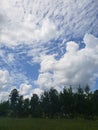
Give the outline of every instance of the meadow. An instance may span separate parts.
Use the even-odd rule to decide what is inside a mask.
[[[81,119],[46,119],[30,118],[26,118],[22,119],[16,118],[0,118],[0,130],[98,130],[98,120],[96,121],[87,120]]]

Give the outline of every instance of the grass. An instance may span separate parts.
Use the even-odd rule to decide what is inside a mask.
[[[32,119],[28,118],[24,119],[6,118],[0,118],[0,130],[98,130],[98,120],[96,121],[92,121],[80,119],[71,119],[73,120],[69,119],[34,119],[30,118]]]

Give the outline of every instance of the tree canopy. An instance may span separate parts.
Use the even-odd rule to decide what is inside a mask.
[[[31,98],[30,99],[28,98],[24,99],[23,95],[20,95],[17,89],[14,89],[10,92],[8,100],[0,103],[0,116],[20,117],[30,117],[28,116],[34,117],[53,118],[68,118],[81,117],[89,119],[93,119],[96,117],[98,117],[98,90],[96,90],[93,92],[90,91],[90,87],[88,85],[84,88],[86,89],[82,89],[80,85],[79,86],[76,92],[73,92],[73,90],[71,86],[68,88],[64,87],[64,89],[60,92],[59,93],[56,89],[52,88],[50,90],[46,91],[43,92],[40,97],[36,94],[33,94]]]

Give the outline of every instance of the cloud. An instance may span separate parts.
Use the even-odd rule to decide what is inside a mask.
[[[0,102],[3,101],[8,100],[9,94],[10,93],[3,91],[5,92],[0,92]]]
[[[19,89],[19,94],[24,96],[24,98],[30,98],[30,96],[31,96],[33,92],[32,93],[33,89],[32,86],[29,82],[29,81],[25,75],[21,73],[17,72],[17,73],[6,70],[1,69],[0,72],[0,101],[2,101],[7,100],[9,95],[12,89],[13,90],[15,87],[18,91]]]
[[[31,89],[32,91],[32,86],[26,83],[22,83],[20,86],[19,90],[20,94],[25,96],[29,94],[30,94]]]
[[[3,88],[8,84],[10,80],[10,76],[8,71],[6,70],[0,70],[0,89]]]
[[[25,1],[21,0],[2,0],[4,1],[0,1],[1,8],[0,9],[0,43],[6,44],[6,45],[11,47],[25,43],[29,45],[34,44],[38,41],[40,42],[41,41],[46,42],[52,39],[56,39],[60,37],[68,39],[73,38],[82,38],[85,33],[92,33],[95,35],[97,35],[98,26],[97,22],[98,2],[95,0],[82,0],[81,2],[77,0],[70,1],[68,0],[60,0],[62,1],[56,0],[43,0],[45,1],[39,0],[35,1],[29,0],[30,1],[26,0]]]
[[[0,69],[0,102],[3,101],[8,100],[9,95],[12,88],[11,84],[12,80],[11,82],[11,77],[9,71],[5,69],[6,70]]]
[[[98,1],[94,0],[84,0],[80,1],[76,0],[32,0],[2,0],[0,3],[0,64],[1,68],[0,71],[1,75],[1,79],[2,83],[1,88],[7,88],[2,90],[2,94],[8,90],[10,91],[13,86],[20,87],[21,91],[26,96],[24,97],[29,97],[29,95],[26,91],[31,93],[35,92],[40,93],[43,89],[47,89],[55,86],[59,91],[62,86],[71,84],[74,86],[78,84],[86,85],[86,83],[93,84],[98,76],[98,58],[97,60],[98,52],[98,44],[97,46],[98,40],[98,8]],[[21,71],[26,69],[28,72],[27,62],[32,65],[35,61],[39,64],[40,68],[38,79],[37,81],[34,81],[36,88],[31,90],[29,88],[33,82],[30,73],[26,74],[27,72]],[[83,36],[84,38],[85,48],[80,50],[79,44],[83,45],[82,44]],[[2,80],[10,77],[10,80]],[[39,71],[34,70],[34,74]],[[32,72],[33,68],[32,66]]]
[[[67,43],[66,51],[71,52],[72,53],[77,51],[79,47],[78,44],[74,43],[76,42],[71,41]]]
[[[43,21],[41,22],[39,27],[38,28],[32,20],[31,22],[31,18],[26,18],[26,20],[20,22],[14,23],[9,23],[8,25],[4,25],[6,26],[2,28],[1,27],[0,36],[1,34],[0,39],[1,42],[9,47],[13,47],[24,43],[28,44],[29,41],[29,44],[33,44],[35,43],[31,41],[35,41],[37,42],[41,41],[46,42],[52,39],[57,37],[58,35],[58,33],[55,25],[52,21],[47,18],[48,19],[43,19]]]
[[[26,83],[22,83],[21,85],[20,83],[19,90],[20,95],[23,95],[24,98],[31,98],[32,96],[32,94],[36,94],[40,96],[42,94],[43,90],[39,88],[33,88],[31,84]]]
[[[14,55],[11,53],[9,53],[7,58],[9,63],[12,63],[15,59],[14,60]]]
[[[37,94],[39,97],[43,92],[43,90],[39,88],[36,88],[32,90],[32,94]]]
[[[36,82],[40,87],[44,89],[46,88],[55,87],[53,86],[59,87],[71,85],[73,85],[73,87],[78,87],[79,84],[81,84],[83,88],[86,84],[90,84],[90,85],[94,83],[96,78],[98,77],[98,42],[98,38],[97,38],[90,34],[86,34],[84,37],[85,48],[79,49],[79,45],[76,43],[71,41],[66,44],[66,48],[67,52],[58,60],[56,60],[54,55],[44,55],[41,63],[41,67],[39,76],[37,81]]]

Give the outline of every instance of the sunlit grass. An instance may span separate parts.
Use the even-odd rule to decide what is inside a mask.
[[[36,118],[34,119],[30,118],[32,119],[25,118],[27,119],[23,119],[7,118],[0,118],[0,130],[98,130],[98,121],[85,120],[75,119],[70,120],[72,119],[38,119]]]

